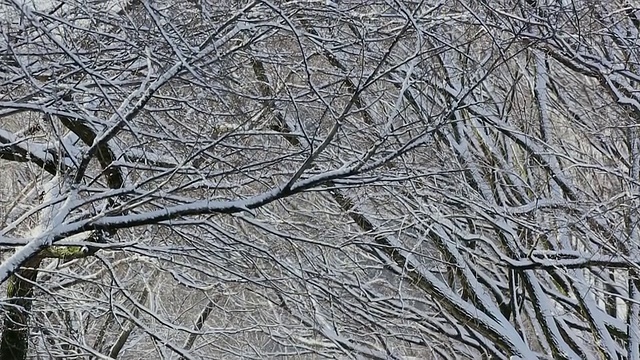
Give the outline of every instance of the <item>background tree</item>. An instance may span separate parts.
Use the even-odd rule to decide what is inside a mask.
[[[638,5],[632,2],[562,1],[339,1],[17,1],[2,0],[0,10],[0,158],[3,166],[0,244],[4,248],[0,279],[5,288],[0,358],[210,358],[499,359],[636,359],[640,357],[639,237],[637,227],[640,154],[637,126],[640,119],[638,35],[640,28]]]

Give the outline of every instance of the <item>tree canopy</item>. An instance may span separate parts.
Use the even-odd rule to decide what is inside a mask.
[[[635,1],[471,1],[342,0],[338,1],[0,0],[0,259],[1,307],[0,359],[68,358],[251,359],[280,358],[321,359],[640,359],[640,239],[638,235],[640,170],[640,4]]]

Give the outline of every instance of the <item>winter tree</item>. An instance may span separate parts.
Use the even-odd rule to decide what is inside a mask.
[[[378,1],[48,0],[0,0],[0,251],[1,314],[0,359],[268,359],[640,359],[640,137],[640,3],[633,1],[472,1]]]

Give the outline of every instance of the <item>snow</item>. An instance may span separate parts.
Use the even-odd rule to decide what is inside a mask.
[[[55,151],[51,150],[49,144],[43,144],[31,142],[24,138],[18,138],[12,133],[2,129],[0,129],[0,148],[10,146],[23,150],[29,157],[39,159],[43,162],[54,163],[56,159],[54,157]],[[73,166],[72,161],[68,158],[63,158],[64,164],[69,167]],[[2,107],[1,103],[0,107]]]

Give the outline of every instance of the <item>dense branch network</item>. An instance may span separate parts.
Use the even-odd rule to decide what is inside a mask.
[[[223,1],[31,2],[1,1],[0,81],[0,158],[7,175],[1,187],[0,244],[7,253],[0,264],[0,281],[8,284],[0,353],[25,358],[29,353],[60,357],[133,358],[149,356],[191,358],[310,358],[441,359],[476,358],[633,359],[640,357],[638,201],[640,146],[636,129],[640,112],[639,16],[634,4],[576,1],[570,7],[554,1],[511,4],[497,2],[323,1]]]

